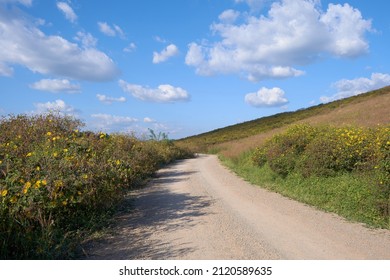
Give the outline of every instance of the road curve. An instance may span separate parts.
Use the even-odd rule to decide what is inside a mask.
[[[159,171],[154,179],[144,188],[135,192],[129,202],[129,209],[116,215],[116,223],[111,234],[85,247],[86,259],[166,259],[195,260],[219,259],[223,260],[234,259],[293,259],[304,260],[311,259],[390,259],[390,231],[369,229],[358,223],[351,223],[336,215],[319,211],[313,208],[252,185],[239,178],[220,164],[218,158],[212,155],[200,155],[196,158],[179,161]]]

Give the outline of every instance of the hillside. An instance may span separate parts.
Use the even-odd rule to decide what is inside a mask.
[[[225,156],[234,156],[239,154],[243,151],[256,146],[265,139],[284,129],[292,124],[302,122],[314,124],[323,124],[346,125],[371,126],[390,123],[390,86],[348,98],[299,110],[292,112],[287,112],[265,117],[218,129],[201,134],[181,139],[177,141],[180,145],[190,146],[193,150],[204,152],[212,150],[222,151]]]

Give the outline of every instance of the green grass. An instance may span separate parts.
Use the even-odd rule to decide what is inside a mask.
[[[376,205],[377,197],[369,178],[361,176],[355,173],[349,173],[339,174],[333,177],[322,177],[314,176],[307,178],[295,173],[291,174],[284,178],[281,177],[272,171],[266,163],[262,168],[252,165],[251,157],[252,153],[249,151],[235,159],[231,159],[220,157],[223,163],[237,174],[249,182],[275,192],[325,211],[332,212],[344,217],[351,221],[360,222],[372,227],[376,227],[390,229],[390,221],[388,216],[382,216]]]

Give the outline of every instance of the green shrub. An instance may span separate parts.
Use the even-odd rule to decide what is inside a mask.
[[[162,165],[187,154],[169,141],[141,141],[131,136],[88,132],[79,132],[82,123],[75,119],[53,115],[35,116],[26,116],[20,115],[3,118],[0,122],[0,258],[64,258],[72,256],[75,233],[91,225],[91,221],[101,216],[118,204],[126,191],[137,186],[140,182],[155,172]]]
[[[303,124],[294,126],[289,129],[284,133],[275,136],[268,141],[263,148],[263,152],[258,154],[258,158],[256,160],[260,163],[264,162],[264,155],[269,165],[273,171],[282,176],[286,176],[294,170],[298,159],[305,150],[307,145],[314,139],[318,132],[318,130],[311,126]]]
[[[364,181],[372,181],[372,189],[363,191],[374,193],[376,207],[384,217],[390,218],[390,127],[369,128],[349,127],[331,127],[327,126],[317,127],[305,125],[300,125],[292,127],[283,133],[276,135],[253,153],[252,160],[256,165],[262,167],[266,162],[273,172],[284,178],[292,174],[298,174],[306,178],[313,176],[322,177],[338,176],[345,173],[354,173]]]

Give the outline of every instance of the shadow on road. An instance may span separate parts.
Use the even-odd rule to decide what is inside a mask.
[[[189,229],[195,224],[194,220],[197,217],[211,214],[207,209],[213,202],[207,197],[201,196],[197,196],[170,190],[172,184],[188,180],[190,175],[197,172],[191,171],[181,171],[174,168],[178,164],[173,164],[172,168],[160,170],[147,186],[143,189],[137,191],[127,198],[124,203],[125,209],[115,217],[115,225],[110,235],[86,245],[87,259],[171,259],[185,255],[193,251],[190,245],[182,243],[180,247],[175,244],[175,248],[165,241],[153,237],[156,232],[162,232],[173,231],[184,228]]]

